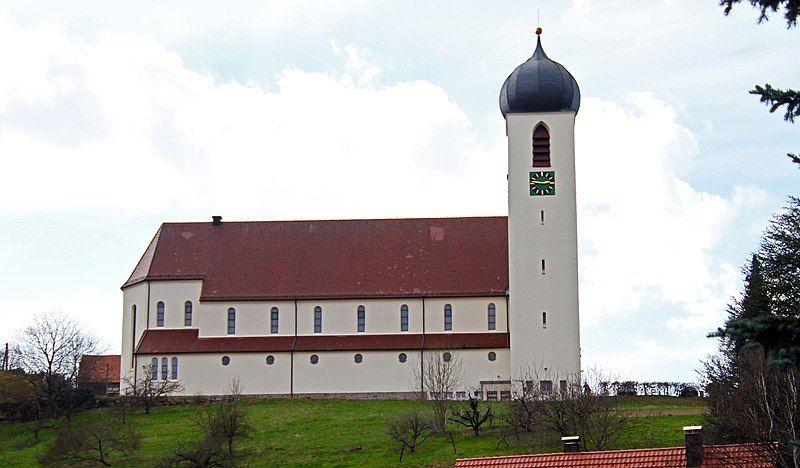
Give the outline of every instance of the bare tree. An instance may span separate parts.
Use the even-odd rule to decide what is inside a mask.
[[[34,316],[32,322],[18,334],[17,342],[11,352],[11,359],[23,372],[22,376],[34,386],[38,416],[38,420],[32,428],[36,442],[38,442],[38,432],[43,427],[45,419],[57,416],[61,412],[71,415],[75,401],[76,380],[81,357],[85,354],[97,354],[99,350],[98,342],[96,338],[83,330],[78,322],[61,313],[47,313]]]
[[[144,408],[146,415],[150,413],[151,408],[160,402],[166,397],[171,394],[182,390],[183,386],[179,380],[158,379],[158,369],[153,369],[152,364],[142,365],[142,372],[140,377],[137,381],[130,377],[124,378],[127,388],[126,393],[124,396],[125,401],[131,401],[136,405]]]
[[[424,352],[420,365],[414,367],[414,379],[422,390],[424,395],[430,403],[433,416],[433,426],[436,431],[441,432],[445,430],[446,422],[453,398],[455,390],[461,386],[463,378],[462,362],[459,356],[451,351],[442,350]]]
[[[483,409],[480,401],[474,397],[470,396],[469,400],[466,407],[454,410],[450,420],[466,427],[471,428],[475,437],[478,436],[482,425],[493,416],[492,409],[488,405]]]
[[[118,455],[124,456],[139,447],[141,442],[141,435],[129,426],[118,421],[113,418],[101,417],[88,419],[80,424],[67,425],[59,431],[54,441],[43,454],[37,460],[44,465],[60,466],[87,463],[111,466],[114,457]]]
[[[434,434],[432,422],[429,418],[422,416],[419,411],[414,411],[389,421],[387,429],[388,436],[399,444],[399,459],[401,462],[406,451],[414,453],[417,447]]]
[[[217,404],[207,404],[196,415],[195,422],[203,436],[200,440],[180,444],[174,449],[171,464],[177,466],[187,465],[192,466],[222,466],[226,467],[235,466],[238,459],[238,455],[235,449],[235,442],[240,439],[248,437],[252,432],[252,428],[249,422],[244,408],[241,404],[242,388],[238,380],[234,379],[230,384],[221,402]]]

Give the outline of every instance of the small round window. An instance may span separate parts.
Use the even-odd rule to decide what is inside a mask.
[[[360,363],[363,361],[363,357],[362,354],[358,353],[359,354],[355,354],[354,358],[354,362],[356,363]]]
[[[228,356],[223,356],[221,361],[223,366],[225,366],[229,365],[230,361],[230,357]]]
[[[270,365],[274,364],[275,360],[274,356],[273,355],[269,355],[268,357],[267,355],[266,362],[269,366]]]
[[[398,357],[399,361],[399,362],[404,363],[407,361],[407,355],[404,353],[400,353]]]
[[[313,364],[317,364],[319,360],[318,355],[314,354],[315,355],[311,355],[310,359],[310,363]]]
[[[450,353],[449,352],[445,352],[444,354],[443,352],[442,358],[444,362],[450,362],[452,357]]]
[[[496,353],[494,352],[489,352],[488,355],[488,360],[491,361],[495,361],[496,359]]]

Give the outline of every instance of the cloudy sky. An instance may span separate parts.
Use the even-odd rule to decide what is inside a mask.
[[[798,149],[798,130],[767,110],[746,90],[766,81],[782,87],[800,85],[800,32],[786,29],[780,17],[758,26],[756,12],[742,5],[726,18],[715,0],[423,1],[313,0],[216,2],[106,1],[41,2],[2,0],[0,10],[0,342],[10,340],[34,313],[60,311],[77,317],[114,352],[120,352],[121,286],[162,221],[206,221],[214,213],[230,220],[490,215],[507,214],[505,134],[496,99],[504,78],[533,52],[538,7],[548,55],[568,67],[581,85],[583,100],[576,128],[583,367],[601,366],[624,378],[694,380],[699,361],[716,347],[705,335],[725,319],[725,304],[741,287],[740,267],[755,247],[765,223],[800,186],[800,173],[784,155]]]

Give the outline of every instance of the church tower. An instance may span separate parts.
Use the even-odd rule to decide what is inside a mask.
[[[580,369],[580,350],[578,296],[577,222],[574,141],[575,118],[580,104],[580,91],[576,81],[566,68],[548,58],[541,45],[541,28],[537,28],[537,46],[532,56],[513,71],[502,86],[500,97],[500,108],[505,119],[508,142],[508,188],[509,314],[511,369],[512,377],[519,378],[529,369],[536,372],[544,389],[558,381],[578,376]]]

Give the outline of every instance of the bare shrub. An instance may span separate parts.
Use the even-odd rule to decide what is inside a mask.
[[[479,436],[480,430],[483,424],[493,416],[492,409],[487,405],[482,403],[475,398],[470,397],[466,407],[458,408],[454,410],[450,420],[463,426],[471,428],[475,437]]]
[[[140,446],[141,440],[140,434],[127,425],[113,418],[95,417],[78,424],[74,423],[65,426],[58,433],[56,438],[48,448],[38,459],[41,464],[58,466],[80,464],[101,464],[105,466],[111,466],[114,458],[118,456],[125,456]]]
[[[142,373],[138,380],[128,377],[124,378],[127,388],[124,398],[126,403],[130,402],[135,405],[144,408],[147,415],[153,407],[171,394],[183,390],[182,384],[176,380],[158,379],[158,372],[153,374],[152,364],[142,365]]]
[[[417,447],[434,434],[432,421],[428,418],[421,415],[419,411],[414,411],[401,416],[390,421],[387,426],[387,433],[389,437],[398,443],[399,451],[399,458],[401,462],[406,451],[414,453]]]

